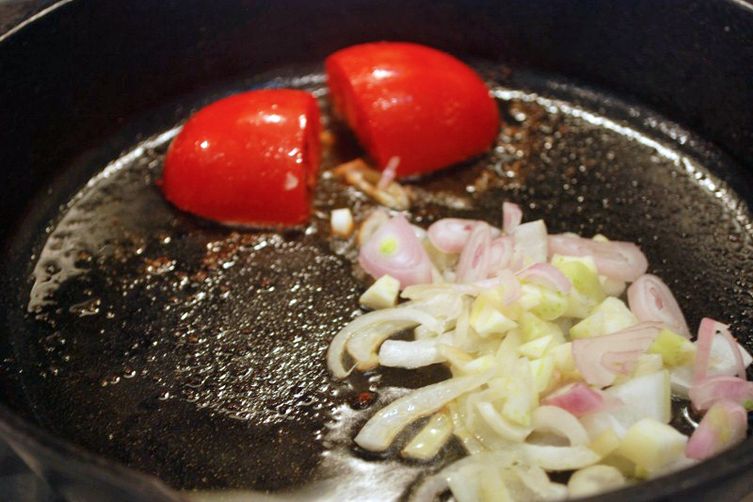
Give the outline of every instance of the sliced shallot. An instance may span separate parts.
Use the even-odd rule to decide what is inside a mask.
[[[706,378],[702,381],[690,387],[689,396],[694,408],[699,411],[703,411],[708,409],[716,402],[720,400],[727,400],[735,402],[742,405],[753,402],[753,383],[737,377],[729,376],[713,376]]]
[[[536,263],[520,271],[516,274],[520,280],[524,280],[531,283],[565,293],[569,292],[572,286],[570,280],[559,270],[553,266],[547,263]]]
[[[381,225],[361,248],[358,259],[360,264],[367,273],[377,279],[383,275],[387,274],[399,280],[402,288],[410,285],[428,283],[432,281],[432,263],[424,248],[414,232],[413,228],[403,216],[399,214]]]
[[[601,242],[569,234],[549,235],[549,255],[556,254],[581,257],[589,256],[593,258],[599,273],[610,278],[631,282],[637,279],[647,271],[648,261],[638,246],[630,242],[616,241]]]
[[[491,231],[488,224],[483,223],[474,226],[470,236],[460,255],[457,268],[457,281],[463,283],[469,283],[487,278],[490,270],[490,261]]]
[[[669,329],[676,333],[689,338],[690,333],[683,314],[676,300],[668,286],[657,276],[649,274],[644,274],[631,284],[627,291],[628,301],[631,310],[640,321],[656,321],[664,323]]]
[[[460,253],[470,237],[472,231],[477,225],[486,223],[479,220],[452,218],[445,218],[437,221],[428,227],[428,237],[432,244],[439,250],[445,253]]]
[[[745,369],[746,365],[743,358],[742,349],[731,334],[728,326],[710,318],[704,318],[701,322],[698,332],[696,357],[693,376],[694,384],[703,381],[708,373],[711,362],[712,349],[717,333],[723,336],[725,341],[728,343],[735,362],[736,373],[740,378],[745,379],[746,377]]]
[[[548,405],[557,406],[566,410],[574,416],[579,417],[602,410],[605,406],[604,395],[583,383],[578,382],[566,386],[556,391],[545,398],[542,403]]]
[[[689,458],[701,460],[711,457],[744,440],[746,436],[748,422],[746,410],[740,404],[727,400],[722,400],[714,404],[707,412],[690,438],[686,448],[686,454]]]
[[[583,376],[587,383],[600,387],[604,387],[613,383],[618,373],[628,374],[635,365],[640,355],[646,351],[660,331],[661,323],[644,322],[613,334],[573,340],[572,345],[572,351],[576,366]]]

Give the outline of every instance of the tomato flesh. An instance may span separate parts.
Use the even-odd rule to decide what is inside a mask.
[[[162,188],[167,199],[180,209],[206,218],[232,224],[255,225],[297,225],[305,222],[310,216],[310,194],[316,182],[320,156],[320,121],[318,105],[312,95],[304,91],[281,89],[270,89],[245,92],[222,99],[203,108],[191,117],[169,147],[164,164]]]
[[[396,174],[401,177],[425,173],[451,165],[482,153],[492,145],[499,129],[499,109],[488,88],[476,72],[456,58],[435,49],[411,43],[378,42],[353,46],[335,52],[326,59],[327,79],[335,109],[347,122],[362,145],[381,170],[394,155],[401,159]]]

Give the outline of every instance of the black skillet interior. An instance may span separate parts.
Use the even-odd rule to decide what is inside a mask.
[[[686,5],[680,13],[670,2],[634,2],[629,6],[571,2],[566,8],[550,2],[391,3],[383,2],[332,3],[312,9],[305,2],[229,2],[210,8],[198,3],[104,2],[66,4],[0,43],[0,64],[7,83],[0,92],[10,130],[2,137],[4,174],[2,212],[7,250],[3,288],[3,397],[8,410],[57,436],[162,479],[177,488],[295,490],[314,478],[348,471],[347,464],[321,461],[325,447],[348,460],[352,456],[326,425],[350,413],[354,393],[373,384],[363,379],[342,387],[329,382],[320,359],[328,339],[353,311],[360,284],[351,274],[347,243],[328,244],[322,217],[308,231],[276,235],[231,232],[177,213],[163,203],[153,185],[168,132],[196,107],[228,92],[260,85],[292,85],[321,90],[318,61],[332,49],[365,39],[412,39],[485,61],[479,66],[500,88],[506,125],[500,149],[491,156],[420,184],[435,196],[418,205],[416,216],[426,222],[440,214],[478,215],[498,224],[500,200],[513,199],[525,204],[530,217],[546,217],[552,228],[640,241],[657,271],[679,292],[692,325],[704,314],[734,322],[738,335],[751,331],[749,177],[743,166],[753,166],[753,99],[751,87],[753,13],[730,1]],[[750,487],[735,465],[752,459],[741,447],[691,473],[644,485],[624,494],[625,500],[666,497],[692,489],[695,497],[740,494]],[[76,478],[101,477],[62,459],[70,452],[8,415],[18,444],[58,485],[77,486]],[[720,150],[645,110],[567,83],[567,77],[610,88],[648,104],[712,139]],[[365,204],[326,178],[316,205],[321,211],[336,204]],[[378,395],[391,385],[416,385],[442,376],[433,370],[412,378],[401,372],[382,374]],[[594,110],[592,118],[551,102],[522,102],[534,92]],[[369,462],[387,482],[395,471],[415,475],[415,468],[383,460]],[[67,208],[60,209],[93,175],[120,158]],[[326,159],[329,165],[354,153],[347,140]],[[620,127],[626,124],[667,146],[668,152]],[[468,193],[464,186],[502,179],[488,190]],[[40,285],[30,293],[32,268],[43,251],[36,272]]]

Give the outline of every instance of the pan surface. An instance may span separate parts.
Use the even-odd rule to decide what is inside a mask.
[[[463,454],[459,446],[451,443],[434,463],[424,465],[397,460],[394,450],[379,458],[354,449],[350,438],[371,413],[406,390],[447,377],[439,366],[417,371],[381,370],[340,383],[329,378],[323,359],[330,338],[359,311],[357,299],[367,283],[354,267],[355,249],[351,241],[329,238],[328,211],[351,206],[359,220],[374,206],[365,196],[333,179],[328,169],[361,153],[356,143],[330,115],[320,67],[296,66],[223,84],[169,103],[142,116],[60,175],[38,201],[13,241],[15,280],[25,286],[10,313],[13,356],[5,360],[5,370],[19,376],[29,416],[45,429],[77,445],[164,480],[171,487],[201,494],[231,490],[263,491],[283,496],[342,498],[379,484],[379,499],[396,499],[407,494],[418,478]],[[571,231],[639,242],[655,272],[674,290],[692,327],[705,315],[733,323],[734,333],[749,345],[753,316],[753,244],[749,208],[720,177],[746,175],[723,156],[687,132],[645,110],[592,90],[538,74],[475,62],[494,89],[504,121],[496,147],[489,155],[411,184],[418,196],[410,214],[423,227],[442,216],[478,217],[500,226],[502,201],[520,202],[528,219],[544,218],[552,232]],[[277,232],[225,228],[179,212],[164,201],[157,186],[164,151],[183,120],[197,108],[227,94],[260,86],[295,87],[312,91],[320,98],[325,120],[339,140],[325,156],[311,224],[305,229]],[[678,401],[676,426],[688,427]]]

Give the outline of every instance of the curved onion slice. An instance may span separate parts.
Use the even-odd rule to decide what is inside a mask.
[[[524,427],[517,425],[511,423],[503,417],[494,407],[491,402],[485,401],[481,401],[475,404],[480,415],[493,431],[508,441],[521,442],[530,434],[531,428]]]
[[[544,470],[538,466],[530,465],[515,465],[512,469],[522,483],[533,495],[541,500],[552,501],[565,500],[567,497],[567,487],[561,484],[552,482]]]
[[[664,323],[670,330],[689,339],[690,333],[685,318],[673,294],[664,282],[656,276],[649,274],[644,274],[635,281],[627,290],[628,302],[630,309],[640,321],[658,321]]]
[[[378,325],[367,325],[362,328],[354,329],[346,344],[347,351],[354,359],[359,370],[366,371],[377,366],[379,361],[377,350],[384,341],[402,330],[414,327],[420,324],[429,330],[438,333],[442,331],[442,325],[434,316],[417,308],[407,307],[398,307],[392,309],[373,312],[365,315],[381,312],[387,312],[389,323]],[[356,320],[361,320],[364,316]]]
[[[435,474],[425,478],[414,492],[410,498],[411,501],[420,502],[432,501],[437,500],[448,487],[448,479],[465,467],[476,464],[491,465],[498,469],[503,469],[511,467],[517,462],[521,460],[519,452],[511,449],[502,451],[482,452],[462,458],[444,468]]]
[[[480,224],[486,224],[480,220],[452,218],[445,218],[437,221],[428,227],[428,237],[432,244],[439,250],[445,253],[460,253],[466,244],[474,228]]]
[[[605,408],[605,400],[603,395],[585,384],[578,382],[564,387],[547,396],[542,402],[547,405],[557,406],[567,411],[577,417],[600,411]]]
[[[440,326],[437,320],[425,313],[414,309],[403,307],[398,307],[367,313],[348,323],[333,339],[327,351],[327,361],[329,369],[336,378],[345,378],[353,369],[346,370],[343,364],[343,358],[347,344],[353,335],[358,333],[360,337],[370,338],[375,337],[383,340],[404,329],[414,327],[420,324],[425,324],[432,329],[439,330]]]
[[[708,458],[744,440],[746,436],[748,422],[746,410],[734,401],[722,400],[714,404],[705,415],[687,443],[686,452],[687,457],[700,460]]]
[[[628,374],[634,367],[638,359],[649,347],[661,329],[661,323],[644,322],[613,334],[573,340],[572,345],[572,351],[576,366],[583,376],[587,383],[601,387],[612,384],[618,373]]]
[[[693,374],[693,379],[695,383],[703,381],[706,377],[709,367],[713,341],[718,330],[725,326],[718,322],[710,318],[703,318],[699,327],[697,339],[697,350]],[[734,351],[739,353],[739,350]]]
[[[539,431],[552,432],[569,440],[571,446],[587,445],[589,441],[588,434],[583,426],[574,415],[562,408],[555,406],[544,405],[537,408],[533,413],[533,429]]]
[[[539,466],[549,471],[564,471],[580,469],[594,464],[600,460],[600,456],[595,452],[585,446],[571,446],[567,447],[526,444],[525,443],[520,446],[524,456],[531,464]]]
[[[690,387],[689,396],[694,408],[699,411],[703,411],[709,409],[716,401],[723,400],[727,400],[735,402],[742,405],[753,402],[753,383],[737,377],[729,376],[715,376],[706,378],[701,382]]]
[[[363,269],[373,277],[378,278],[386,274],[399,280],[402,288],[414,284],[428,283],[432,281],[432,264],[423,246],[415,234],[413,228],[403,216],[399,214],[380,226],[366,242],[360,250],[358,260]]]
[[[536,263],[520,271],[516,274],[520,280],[524,280],[531,283],[565,293],[569,292],[572,286],[570,281],[563,273],[553,266],[547,263]]]
[[[400,431],[418,418],[428,415],[437,411],[450,401],[482,385],[490,378],[491,374],[454,378],[421,388],[391,403],[382,409],[367,421],[354,440],[361,447],[370,451],[383,451],[387,449]]]
[[[612,466],[599,464],[591,466],[577,471],[572,474],[568,483],[568,493],[570,497],[575,497],[579,498],[597,494],[617,488],[625,484],[626,481],[624,475],[616,468]]]
[[[402,341],[400,340],[386,340],[381,346],[379,352],[379,365],[389,367],[397,367],[413,369],[434,364],[446,360],[440,353],[437,339],[431,340]]]
[[[428,423],[411,440],[403,449],[400,454],[404,457],[425,461],[434,457],[452,436],[453,428],[452,420],[448,414],[444,412],[439,412],[432,416]]]
[[[490,263],[491,231],[489,225],[484,224],[478,224],[474,227],[468,240],[460,255],[457,268],[457,281],[463,283],[468,283],[488,278],[490,267]]]
[[[550,255],[556,254],[581,257],[588,256],[593,257],[599,273],[611,278],[630,282],[635,280],[645,273],[648,267],[648,261],[638,246],[630,242],[616,241],[601,242],[583,238],[570,234],[550,235],[548,241]]]
[[[503,229],[507,235],[511,235],[515,229],[521,224],[523,214],[519,205],[508,202],[503,202]]]

